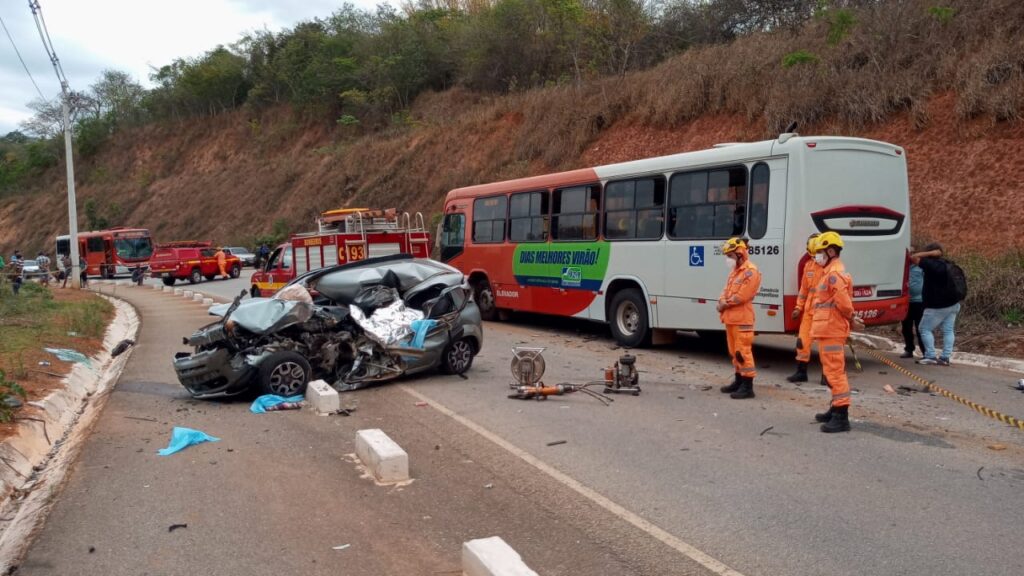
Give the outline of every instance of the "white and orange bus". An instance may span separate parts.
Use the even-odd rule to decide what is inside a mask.
[[[805,137],[787,132],[770,141],[719,145],[711,149],[456,189],[447,194],[439,239],[442,260],[465,272],[485,318],[494,319],[502,309],[575,317],[609,323],[615,339],[624,346],[642,345],[678,330],[712,331],[722,329],[715,306],[728,271],[719,245],[730,236],[748,237],[751,257],[763,273],[762,287],[755,299],[758,332],[795,332],[799,325],[789,317],[796,300],[801,269],[806,259],[805,244],[808,234],[834,229],[847,241],[842,257],[853,277],[855,305],[859,316],[869,325],[899,322],[906,314],[910,229],[908,180],[904,149],[889,143],[846,137]]]
[[[153,246],[149,229],[140,228],[117,227],[105,230],[78,233],[79,253],[87,262],[87,275],[112,278],[116,275],[126,275],[131,273],[132,268],[147,265],[153,251]],[[56,255],[59,263],[62,256],[70,254],[70,235],[64,235],[56,237]]]

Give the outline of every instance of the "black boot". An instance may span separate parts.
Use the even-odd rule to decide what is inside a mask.
[[[820,413],[816,413],[814,417],[817,422],[821,423],[825,423],[830,421],[832,417],[833,411],[831,403],[827,411]]]
[[[749,377],[742,377],[739,388],[730,394],[731,399],[743,399],[756,397],[753,388],[753,378]]]
[[[742,379],[741,375],[737,372],[735,375],[734,380],[731,384],[721,387],[720,390],[723,393],[732,393],[737,391],[740,387]]]
[[[840,406],[832,409],[832,415],[830,420],[821,426],[821,431],[827,433],[845,432],[850,430],[850,426],[848,416],[848,406]]]
[[[822,374],[820,381],[820,385],[828,387],[829,385],[828,381],[824,374]]]
[[[808,364],[807,362],[798,362],[796,372],[788,377],[787,376],[787,381],[795,383],[807,382],[808,380],[807,370]]]

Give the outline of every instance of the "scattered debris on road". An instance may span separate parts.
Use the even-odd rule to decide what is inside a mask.
[[[341,545],[332,547],[332,550],[344,550],[350,547],[352,545],[348,544],[345,544]]]
[[[977,474],[976,472],[978,478],[983,481],[984,480],[981,474],[981,473],[984,468],[984,466],[982,466],[977,470]]]
[[[131,339],[124,339],[115,346],[111,353],[111,357],[116,357],[122,354],[135,344],[135,341]]]
[[[124,416],[124,418],[129,419],[149,422],[153,422],[154,423],[158,421],[157,419],[153,418],[144,417],[128,416]]]
[[[201,431],[182,427],[173,427],[171,439],[168,447],[158,451],[158,455],[165,456],[171,455],[193,445],[208,442],[217,442],[221,439],[209,435]]]
[[[896,390],[889,384],[885,384],[882,389],[888,394],[896,394]]]
[[[86,364],[87,366],[91,365],[89,359],[83,354],[72,349],[60,348],[43,348],[47,352],[53,354],[60,360],[67,362],[80,363]]]
[[[255,414],[262,414],[271,411],[293,409],[300,409],[304,399],[304,395],[297,395],[286,397],[271,394],[267,394],[257,397],[250,407],[250,411]]]
[[[424,407],[429,406],[428,402],[423,401],[419,401],[415,403],[416,408],[417,407]]]
[[[545,445],[550,446],[562,445],[567,443],[567,440],[559,440],[555,441],[549,442]]]
[[[768,432],[774,429],[774,426],[769,426],[760,432],[759,436],[763,436],[764,435]]]
[[[493,483],[489,483],[483,486],[486,489],[493,489],[494,485]]]
[[[1007,449],[1007,446],[1003,444],[997,444],[992,444],[987,446],[988,449],[995,451],[1003,451]]]
[[[174,532],[175,530],[182,529],[187,529],[189,524],[185,523],[181,523],[183,524],[173,524],[168,527],[168,532]]]
[[[95,553],[96,549],[94,546],[90,546],[88,549],[88,553],[91,554]]]

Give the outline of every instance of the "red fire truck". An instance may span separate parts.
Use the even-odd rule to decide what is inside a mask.
[[[430,239],[422,214],[397,213],[394,209],[381,210],[362,208],[325,211],[317,220],[317,232],[294,234],[289,241],[277,247],[258,271],[252,275],[250,292],[253,297],[270,296],[298,275],[320,268],[382,256],[405,253],[418,257],[429,257]]]
[[[118,227],[105,230],[78,233],[79,253],[87,262],[87,274],[111,279],[117,274],[124,275],[130,274],[132,269],[138,266],[147,266],[153,251],[153,246],[149,230],[141,228]],[[70,254],[70,235],[56,237],[56,252],[59,263],[62,256]]]

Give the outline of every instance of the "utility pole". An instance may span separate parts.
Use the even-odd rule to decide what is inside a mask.
[[[62,103],[66,159],[69,230],[69,257],[71,261],[71,267],[64,272],[73,275],[70,279],[73,288],[81,288],[80,283],[78,229],[73,157],[72,136],[72,130],[70,118],[70,98],[65,81],[62,85]]]
[[[67,182],[69,228],[69,257],[72,265],[64,272],[71,274],[71,283],[74,288],[80,288],[78,230],[73,161],[72,132],[70,106],[71,106],[69,84],[52,44],[38,0],[28,0],[28,5],[33,15],[40,38],[49,57],[61,86],[62,108],[65,142]]]

